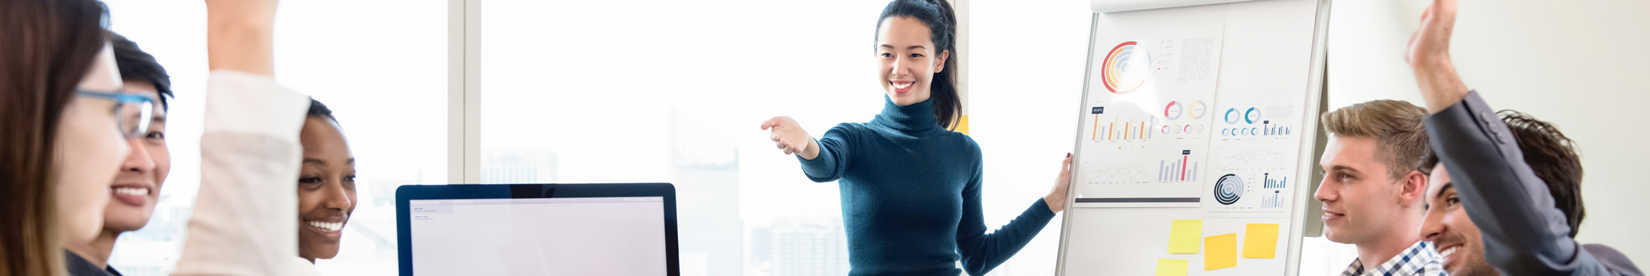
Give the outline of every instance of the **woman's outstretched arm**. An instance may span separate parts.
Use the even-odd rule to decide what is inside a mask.
[[[776,147],[786,154],[795,154],[801,163],[804,173],[812,180],[816,182],[824,182],[837,180],[846,174],[848,161],[851,157],[849,141],[854,133],[848,124],[840,125],[827,132],[821,140],[814,140],[796,121],[786,116],[778,116],[763,123],[762,129],[771,131],[770,138],[776,143]]]

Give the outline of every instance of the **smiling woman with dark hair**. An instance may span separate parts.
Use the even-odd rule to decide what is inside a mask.
[[[312,99],[311,104],[299,137],[303,148],[302,163],[297,181],[299,228],[299,256],[313,263],[317,259],[329,259],[335,257],[338,251],[343,228],[354,208],[356,200],[355,171],[355,161],[338,123],[327,106]]]
[[[884,110],[868,123],[841,123],[816,141],[792,118],[780,116],[766,121],[761,128],[772,132],[770,137],[785,154],[796,154],[806,175],[815,182],[838,181],[848,241],[851,275],[983,275],[1022,249],[1056,214],[1065,208],[1071,158],[1068,153],[1052,193],[1036,201],[1015,220],[991,233],[983,218],[983,161],[979,145],[967,135],[953,131],[962,106],[956,89],[955,66],[956,18],[947,0],[896,0],[889,3],[879,17],[873,47],[885,96]]]

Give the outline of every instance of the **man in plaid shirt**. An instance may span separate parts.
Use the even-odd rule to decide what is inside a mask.
[[[1314,196],[1323,203],[1324,236],[1331,241],[1357,245],[1358,258],[1351,263],[1343,275],[1444,275],[1439,256],[1431,242],[1420,241],[1419,229],[1424,217],[1424,193],[1427,189],[1427,176],[1415,169],[1421,157],[1430,152],[1427,134],[1422,122],[1427,110],[1408,102],[1389,100],[1378,100],[1354,105],[1323,114],[1321,121],[1330,136],[1319,164],[1326,174]]]

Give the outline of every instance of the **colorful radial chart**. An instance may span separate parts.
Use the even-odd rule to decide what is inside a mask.
[[[1213,193],[1216,200],[1223,205],[1230,205],[1236,203],[1241,197],[1245,188],[1241,179],[1236,174],[1226,174],[1218,179],[1217,183],[1214,186]]]
[[[1230,124],[1235,124],[1243,118],[1238,116],[1236,108],[1229,108],[1225,113],[1224,117],[1224,121]]]
[[[1244,118],[1247,124],[1253,124],[1259,120],[1261,115],[1258,109],[1254,107],[1250,107],[1244,114]]]
[[[1164,115],[1167,120],[1176,120],[1184,114],[1183,110],[1183,106],[1177,101],[1171,101],[1165,108]]]
[[[1191,119],[1201,119],[1205,115],[1207,111],[1207,106],[1200,100],[1196,100],[1190,105],[1188,110],[1191,115]]]
[[[1127,94],[1139,88],[1156,68],[1152,63],[1152,59],[1146,48],[1140,46],[1134,41],[1127,41],[1117,45],[1107,54],[1100,72],[1103,84],[1114,94]]]

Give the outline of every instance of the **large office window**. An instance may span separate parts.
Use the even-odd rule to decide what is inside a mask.
[[[677,187],[682,275],[846,275],[846,245],[836,183],[814,183],[804,178],[794,158],[779,153],[759,124],[773,115],[792,115],[817,136],[839,122],[864,122],[881,109],[882,101],[873,46],[876,17],[887,0],[835,1],[525,1],[487,1],[482,5],[481,72],[481,180],[485,183],[559,182],[672,182]]]
[[[816,138],[838,122],[868,122],[884,105],[873,48],[876,17],[888,0],[818,1],[715,0],[711,1],[568,1],[488,0],[480,4],[479,81],[480,111],[480,155],[482,183],[573,183],[672,182],[678,189],[682,275],[845,275],[848,265],[837,183],[814,183],[803,177],[795,158],[779,153],[758,124],[775,115],[793,116]],[[286,86],[313,95],[333,108],[359,164],[357,208],[346,227],[339,256],[316,263],[324,275],[396,275],[393,192],[398,185],[448,183],[448,170],[463,163],[448,159],[448,85],[449,1],[282,0],[276,31],[277,78]],[[1080,88],[1087,19],[1085,3],[1073,2],[1055,9],[1021,5],[976,3],[974,29],[970,104],[975,139],[981,142],[987,161],[986,223],[993,228],[1006,223],[1047,190],[1062,151],[1070,150],[1067,108]],[[200,2],[111,0],[113,29],[137,42],[170,69],[177,94],[168,130],[174,165],[151,225],[122,238],[110,263],[130,275],[165,275],[175,263],[198,186],[198,145],[206,70],[204,9]],[[1045,275],[1052,272],[1059,231],[1058,218],[1031,245],[992,273],[996,275]],[[1040,46],[1027,52],[1027,40]]]
[[[334,259],[317,261],[317,266],[325,275],[396,275],[394,189],[401,184],[446,183],[447,1],[346,1],[282,0],[276,27],[276,77],[283,86],[311,95],[331,107],[357,160],[357,206],[344,230],[340,252]],[[167,130],[173,165],[152,220],[144,229],[121,236],[110,264],[128,275],[163,275],[171,270],[182,246],[183,234],[199,185],[199,136],[207,72],[204,5],[197,1],[147,1],[109,0],[113,30],[130,38],[156,57],[171,75],[177,97],[173,102]]]
[[[813,183],[803,175],[795,158],[778,152],[759,123],[773,116],[791,115],[816,137],[840,122],[868,122],[884,105],[874,47],[876,19],[887,0],[825,1],[517,1],[498,0],[482,3],[481,73],[481,180],[485,183],[558,182],[562,183],[671,182],[678,188],[682,275],[844,275],[849,270],[837,183]],[[987,154],[1033,149],[1045,152],[1033,175],[998,175],[1014,181],[987,185],[987,222],[993,229],[1011,220],[1048,189],[1067,141],[1043,148],[1000,143]],[[1034,245],[996,271],[996,275],[1052,274],[1059,223],[1054,221]],[[1071,88],[1080,86],[1087,17],[1081,5],[1072,5],[1074,38],[1067,40],[1074,72],[1061,73]],[[1045,109],[1065,107],[1076,98],[1033,106],[984,105],[997,111],[1066,114]],[[1000,78],[983,86],[1019,86]],[[1000,50],[999,55],[1019,54],[1019,50]],[[987,162],[1001,167],[1017,161]],[[1019,137],[998,135],[988,139],[998,140]],[[1058,142],[1070,137],[1044,135]]]

